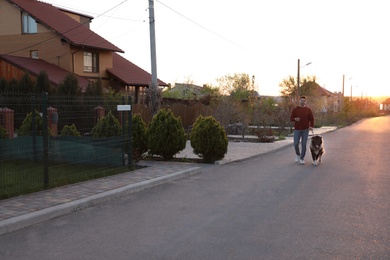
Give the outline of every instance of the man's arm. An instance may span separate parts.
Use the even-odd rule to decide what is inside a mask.
[[[295,116],[296,118],[295,113],[295,109],[293,109],[291,115],[290,116],[290,120],[291,122],[295,122],[296,121]]]

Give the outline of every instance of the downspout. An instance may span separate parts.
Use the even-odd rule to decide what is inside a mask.
[[[78,50],[74,51],[76,52],[72,52],[72,74],[76,73],[75,72],[75,60],[74,55],[78,52],[80,51]]]

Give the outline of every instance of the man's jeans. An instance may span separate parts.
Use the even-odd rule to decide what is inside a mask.
[[[306,152],[306,146],[308,138],[309,133],[309,129],[304,129],[306,130],[294,130],[294,146],[296,154],[296,155],[300,155],[300,159],[304,159]],[[302,145],[302,150],[300,153],[299,145],[301,139]]]

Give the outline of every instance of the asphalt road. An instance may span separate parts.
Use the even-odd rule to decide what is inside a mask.
[[[326,152],[321,166],[310,165],[309,152],[306,156],[306,166],[294,163],[295,155],[292,147],[281,151],[242,162],[212,167],[202,174],[166,184],[91,208],[67,215],[27,228],[0,236],[0,259],[214,259],[390,259],[390,161],[388,157],[390,153],[390,116],[364,120],[354,125],[324,135]]]

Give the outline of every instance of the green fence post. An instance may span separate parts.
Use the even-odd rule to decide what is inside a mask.
[[[36,108],[36,102],[34,94],[31,101],[32,103],[31,121],[32,127],[31,132],[32,130],[33,151],[33,161],[36,162],[38,161],[37,153],[36,138],[37,127],[36,122],[36,116],[35,112]]]
[[[43,153],[44,173],[44,187],[45,189],[49,187],[49,181],[48,160],[48,127],[47,106],[47,95],[49,95],[46,92],[42,93],[42,120],[43,118],[42,125],[42,131],[43,149]]]
[[[122,148],[122,164],[123,166],[126,165],[126,161],[125,154],[126,151],[125,146],[126,145],[125,138],[125,123],[124,112],[125,111],[121,110],[122,132],[122,141],[123,139]],[[126,97],[122,96],[122,105],[126,104],[125,103],[125,98]]]
[[[133,166],[133,161],[132,136],[132,97],[130,96],[128,96],[128,103],[130,106],[130,110],[128,113],[128,150],[128,164],[129,166]]]

